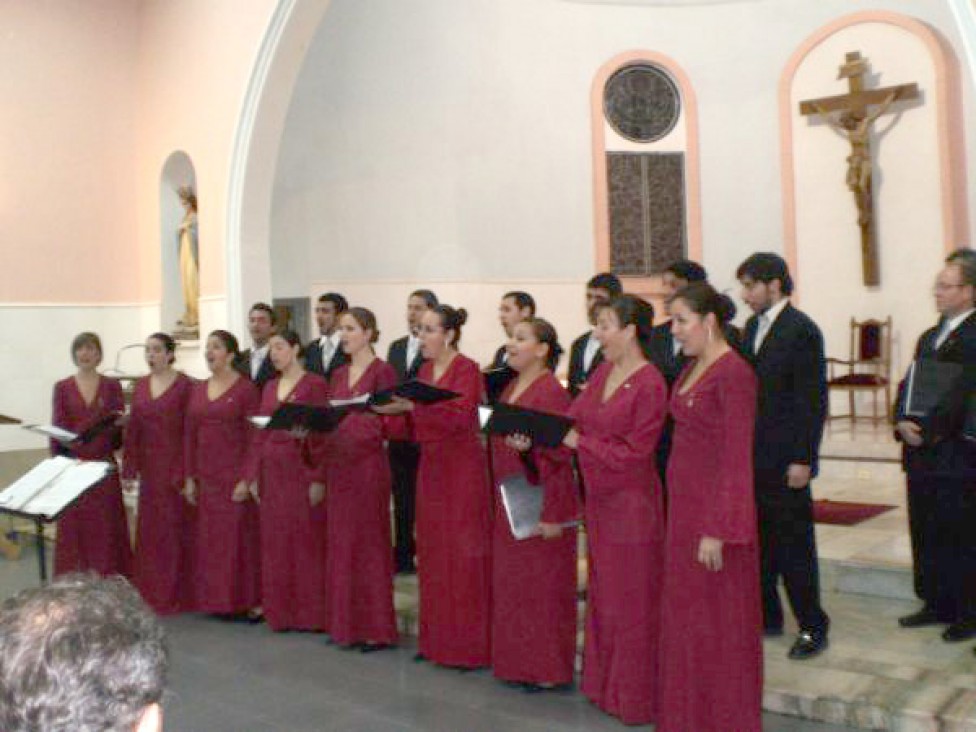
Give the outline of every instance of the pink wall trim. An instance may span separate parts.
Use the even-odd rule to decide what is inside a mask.
[[[791,101],[792,84],[797,69],[811,51],[841,29],[864,23],[885,23],[899,27],[917,36],[928,49],[935,68],[936,84],[935,95],[942,199],[943,245],[946,252],[969,244],[970,235],[966,197],[965,145],[959,83],[959,64],[951,48],[931,27],[916,19],[890,11],[863,11],[841,17],[824,26],[807,38],[792,55],[782,73],[779,86],[784,234],[784,254],[799,288],[801,281],[798,270],[794,158],[793,153],[793,119]]]
[[[667,70],[674,78],[680,89],[686,133],[686,220],[689,258],[701,262],[703,249],[702,242],[700,170],[697,100],[688,75],[672,58],[656,52],[645,50],[632,50],[615,56],[602,65],[594,78],[591,89],[592,150],[594,182],[595,270],[599,272],[609,270],[609,219],[607,185],[605,125],[603,109],[603,92],[606,82],[613,73],[624,65],[639,61],[651,62]],[[630,291],[642,293],[656,291],[656,278],[625,278],[625,287]]]

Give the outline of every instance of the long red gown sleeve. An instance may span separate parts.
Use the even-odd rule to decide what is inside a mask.
[[[196,479],[196,456],[197,434],[199,427],[199,418],[189,406],[192,401],[200,398],[199,390],[203,391],[202,397],[206,398],[207,385],[205,380],[193,385],[188,401],[184,423],[184,474],[186,478]]]
[[[535,446],[532,450],[532,456],[538,469],[541,484],[543,488],[543,502],[540,520],[544,523],[560,524],[578,519],[580,514],[580,505],[575,481],[563,479],[571,474],[572,452],[564,446],[553,448]],[[571,397],[554,379],[551,385],[540,397],[538,409],[554,414],[566,415],[571,403]]]
[[[251,432],[249,448],[246,461],[246,479],[249,483],[259,480],[260,460],[265,443],[268,438],[269,430],[255,426]],[[253,416],[266,416],[270,417],[277,407],[277,393],[279,378],[274,378],[265,383],[261,390],[258,405]]]
[[[723,439],[715,448],[720,452],[717,489],[712,500],[702,506],[702,535],[733,544],[755,544],[757,533],[753,473],[753,447],[757,394],[756,379],[752,373],[744,369],[724,371],[717,392]]]

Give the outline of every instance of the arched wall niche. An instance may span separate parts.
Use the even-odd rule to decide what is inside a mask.
[[[958,62],[947,43],[929,26],[916,19],[887,11],[866,11],[840,17],[811,34],[795,51],[781,73],[779,93],[781,140],[784,253],[797,282],[797,299],[823,328],[828,356],[848,358],[850,318],[893,317],[894,374],[904,371],[915,338],[934,318],[926,286],[947,252],[969,242]],[[871,63],[866,88],[917,82],[921,93],[920,102],[896,104],[875,123],[871,142],[874,161],[874,213],[880,257],[881,285],[869,288],[863,284],[856,206],[845,181],[850,144],[821,120],[799,115],[799,101],[847,92],[847,82],[837,79],[837,69],[850,51],[858,51]]]
[[[197,191],[196,171],[189,155],[183,151],[175,151],[168,156],[161,170],[159,195],[161,279],[160,329],[171,333],[184,310],[184,303],[179,266],[179,228],[185,214],[178,192],[181,187],[188,186]]]
[[[611,58],[597,71],[591,86],[591,114],[594,187],[595,271],[609,271],[611,262],[610,220],[607,153],[626,151],[675,151],[684,153],[685,238],[688,258],[702,261],[700,168],[697,101],[690,79],[683,69],[671,58],[655,51],[639,49],[625,52]],[[604,108],[604,90],[610,77],[625,66],[646,63],[664,70],[677,85],[681,103],[680,116],[674,129],[657,143],[632,143],[616,133],[606,119]],[[660,276],[623,278],[625,289],[648,298],[659,305],[661,301]]]

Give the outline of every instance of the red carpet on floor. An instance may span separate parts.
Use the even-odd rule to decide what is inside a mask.
[[[893,505],[873,504],[837,501],[823,499],[814,501],[813,510],[814,521],[818,523],[849,526],[855,525],[895,508]]]

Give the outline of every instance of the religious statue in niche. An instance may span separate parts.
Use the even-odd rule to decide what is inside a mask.
[[[895,101],[910,100],[919,98],[918,86],[914,83],[869,90],[864,90],[864,77],[868,70],[868,60],[856,52],[849,52],[839,70],[838,79],[848,79],[849,94],[804,101],[800,103],[800,113],[804,115],[817,115],[851,144],[851,153],[847,158],[846,185],[853,195],[857,209],[857,220],[860,231],[863,274],[864,285],[872,286],[880,285],[880,276],[874,214],[874,183],[871,135],[873,123],[887,111]]]
[[[195,340],[199,338],[199,260],[196,194],[191,186],[183,186],[177,191],[186,213],[178,229],[178,247],[179,267],[184,303],[184,313],[177,322],[174,337],[181,340]]]

